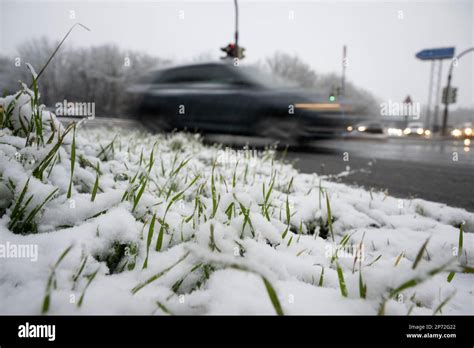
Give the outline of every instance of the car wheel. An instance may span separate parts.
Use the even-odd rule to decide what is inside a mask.
[[[141,121],[145,128],[153,132],[167,132],[171,130],[171,128],[168,121],[163,117],[162,117],[155,115],[148,115],[146,116],[141,118]]]
[[[282,145],[299,145],[301,141],[299,134],[299,122],[291,119],[285,120],[282,118],[267,118],[258,124],[258,131],[259,136],[269,139],[276,140]]]

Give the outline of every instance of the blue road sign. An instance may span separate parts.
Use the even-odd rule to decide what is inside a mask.
[[[453,47],[448,47],[446,48],[426,49],[419,52],[416,55],[417,58],[423,60],[432,60],[445,59],[449,59],[453,58],[455,50],[455,48]]]

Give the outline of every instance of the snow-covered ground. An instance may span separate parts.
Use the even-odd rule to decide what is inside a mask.
[[[73,130],[62,127],[52,114],[40,109],[37,102],[25,92],[12,104],[14,97],[0,99],[2,110],[0,137],[0,314],[356,314],[474,314],[473,276],[474,250],[473,245],[474,213],[418,199],[397,199],[380,192],[372,192],[328,181],[316,174],[302,174],[280,159],[272,148],[259,152],[204,146],[197,135],[178,133],[166,136],[104,127],[85,129],[78,126],[73,140]],[[39,124],[43,124],[42,134],[37,132]],[[450,282],[447,275],[456,272]]]

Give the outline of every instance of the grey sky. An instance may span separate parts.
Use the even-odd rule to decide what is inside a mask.
[[[386,100],[402,101],[408,93],[417,101],[426,104],[430,63],[416,60],[414,54],[424,48],[455,46],[457,54],[466,48],[474,46],[474,0],[420,1],[274,1],[240,0],[240,44],[246,47],[247,61],[257,61],[279,51],[298,55],[318,72],[334,72],[339,74],[341,70],[342,45],[347,43],[349,62],[346,76],[349,80]],[[188,61],[199,54],[208,53],[217,59],[221,54],[219,48],[233,41],[234,11],[232,0],[212,1],[81,1],[26,1],[0,0],[0,48],[3,54],[15,54],[15,47],[26,39],[43,36],[59,40],[73,23],[78,21],[92,28],[92,33],[80,30],[73,33],[68,41],[71,45],[84,46],[114,43],[125,49],[142,50],[154,55],[179,61]],[[455,71],[453,85],[459,87],[457,106],[474,106],[474,53],[462,59]],[[448,60],[444,64],[442,86],[446,83]],[[75,11],[75,19],[70,18],[70,10]],[[295,15],[292,21],[290,10]],[[184,12],[184,19],[179,18]]]

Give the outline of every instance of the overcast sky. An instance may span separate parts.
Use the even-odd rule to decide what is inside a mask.
[[[318,72],[341,72],[342,46],[348,45],[347,79],[385,100],[402,101],[409,93],[416,102],[427,103],[430,63],[417,60],[414,54],[424,48],[455,46],[457,53],[474,45],[474,0],[398,1],[312,1],[240,0],[240,44],[246,48],[246,60],[251,62],[263,59],[277,51],[295,54],[308,63]],[[46,1],[0,0],[0,53],[14,55],[18,44],[28,39],[43,36],[59,40],[74,22],[78,21],[91,28],[92,32],[77,30],[67,39],[70,45],[85,46],[115,43],[125,49],[142,50],[154,55],[179,61],[188,61],[199,54],[208,53],[217,59],[221,54],[219,48],[233,41],[234,21],[233,0],[209,1],[90,1]],[[457,106],[474,106],[474,53],[462,59],[455,69],[453,85],[459,87]],[[444,86],[449,63],[445,60],[442,81]],[[75,19],[71,19],[71,10],[75,15]]]

